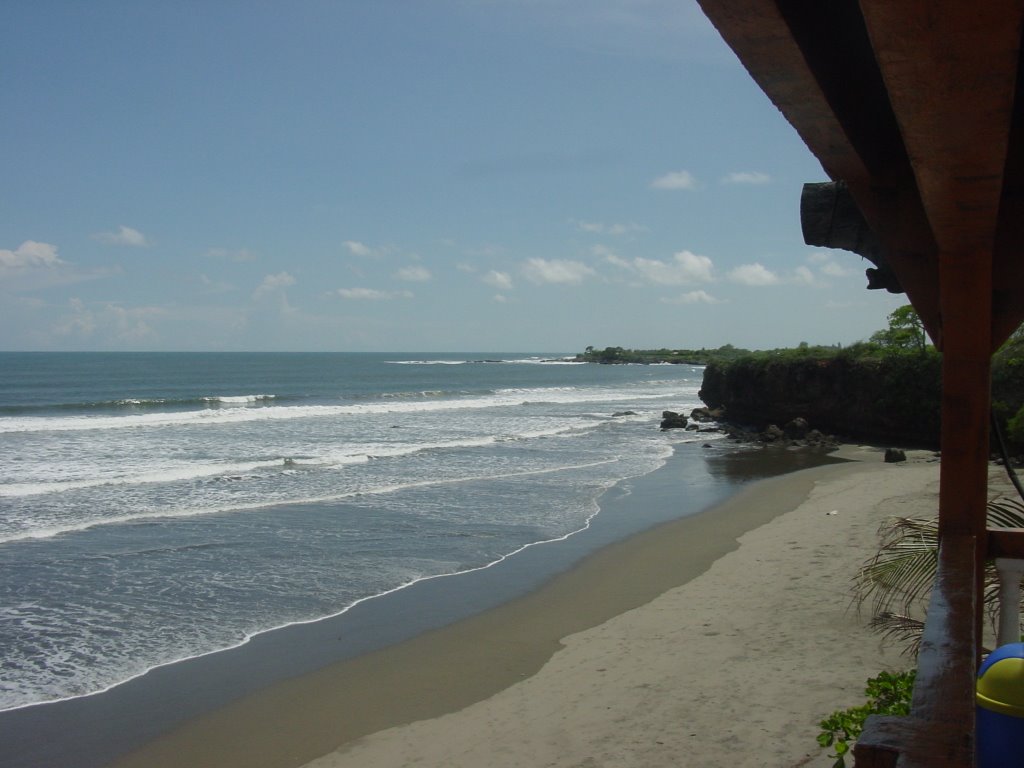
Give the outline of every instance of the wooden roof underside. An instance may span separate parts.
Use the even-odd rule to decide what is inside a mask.
[[[885,257],[940,349],[945,325],[962,322],[943,303],[941,280],[992,279],[992,346],[998,346],[1024,319],[1024,106],[1020,43],[1024,0],[987,0],[983,3],[939,0],[697,0],[754,79],[800,134],[832,180],[845,181],[865,220],[884,247]]]

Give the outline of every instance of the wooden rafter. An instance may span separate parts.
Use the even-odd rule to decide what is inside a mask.
[[[993,249],[1013,108],[1023,3],[1018,0],[964,3],[959,0],[861,0],[860,4],[871,41],[935,240],[943,253],[989,252]]]
[[[970,228],[991,233],[973,236],[975,245],[995,238],[992,346],[997,347],[1024,318],[1019,287],[1024,281],[1024,135],[1024,111],[1017,98],[1021,0],[1012,0],[978,5],[949,0],[916,0],[907,3],[876,0],[699,0],[705,11],[754,78],[818,158],[830,178],[846,182],[866,221],[887,249],[889,262],[936,343],[942,347],[938,267],[939,239],[946,253],[967,247]],[[950,184],[959,186],[952,211],[941,208]]]
[[[934,340],[939,338],[939,293],[935,260],[936,248],[915,184],[915,179],[885,93],[883,80],[874,62],[856,0],[786,0],[699,0],[702,8],[764,92],[782,112],[821,163],[828,177],[845,182],[868,224],[891,253],[901,255],[890,263]]]

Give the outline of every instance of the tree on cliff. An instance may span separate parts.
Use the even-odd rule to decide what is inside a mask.
[[[1004,434],[1009,441],[1011,451],[1019,456],[1024,450],[1024,325],[1021,325],[995,354],[992,360],[992,410],[999,426],[1003,428]]]
[[[870,341],[884,348],[896,351],[924,352],[927,344],[927,337],[922,323],[913,306],[908,304],[895,309],[888,316],[888,328],[874,333]]]

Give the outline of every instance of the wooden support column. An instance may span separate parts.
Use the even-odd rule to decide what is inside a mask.
[[[976,594],[975,638],[982,637],[984,573],[987,544],[986,536],[992,322],[991,317],[992,280],[991,275],[992,254],[990,250],[961,254],[940,253],[942,383],[941,446],[939,524],[940,547],[945,537],[965,534],[976,538],[975,572]],[[980,641],[975,654],[980,663]]]
[[[964,533],[983,537],[985,531],[989,445],[989,424],[991,349],[991,253],[975,253],[960,255],[940,253],[942,383],[942,408],[940,504],[939,535],[946,533]]]

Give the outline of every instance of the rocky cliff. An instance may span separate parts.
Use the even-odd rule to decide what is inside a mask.
[[[710,408],[724,408],[726,421],[759,430],[770,424],[784,425],[801,416],[816,428],[845,438],[909,446],[938,447],[940,403],[940,357],[935,354],[859,358],[840,355],[828,358],[801,356],[753,356],[727,363],[710,363],[705,369],[700,397]]]

